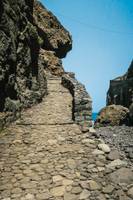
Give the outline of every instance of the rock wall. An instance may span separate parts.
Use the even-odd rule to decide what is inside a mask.
[[[110,81],[110,86],[107,95],[107,105],[115,104],[116,105],[123,105],[125,107],[129,108],[130,112],[131,120],[133,124],[133,115],[132,111],[133,103],[133,60],[129,68],[127,73],[123,76],[122,76]]]
[[[48,72],[56,75],[60,75],[64,72],[60,58],[63,58],[72,47],[72,42],[71,38],[69,34],[60,23],[55,16],[44,7],[39,2],[31,0],[1,0],[0,3],[0,126],[13,120],[17,117],[22,109],[29,107],[36,103],[41,101],[43,97],[47,94],[47,85],[46,76]]]
[[[77,123],[89,125],[91,124],[91,116],[92,112],[91,99],[86,91],[84,86],[77,81],[72,75],[64,72],[61,59],[65,57],[68,51],[72,50],[72,40],[68,31],[63,27],[55,16],[43,6],[40,2],[31,0],[1,0],[0,5],[0,128],[20,116],[22,110],[35,104],[41,101],[44,96],[47,95],[47,78],[52,75],[57,76],[62,76],[62,84],[69,89],[73,96],[73,118]]]
[[[62,83],[64,87],[68,88],[71,93],[73,97],[73,120],[77,123],[84,126],[91,126],[92,124],[92,100],[90,96],[87,92],[84,85],[79,82],[75,79],[75,74],[73,73],[65,73],[62,77]]]

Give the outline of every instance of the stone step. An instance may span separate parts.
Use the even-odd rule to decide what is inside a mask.
[[[49,81],[51,81],[56,80],[54,81],[58,80],[62,80],[61,79],[60,77],[55,78],[57,77],[53,78],[54,77],[46,79]]]

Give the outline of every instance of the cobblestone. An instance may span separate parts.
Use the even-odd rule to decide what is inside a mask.
[[[132,196],[133,170],[127,160],[126,168],[122,168],[124,165],[119,165],[119,169],[108,169],[107,167],[112,161],[106,158],[106,153],[98,149],[98,145],[102,143],[99,139],[91,137],[91,133],[87,132],[81,132],[81,128],[72,121],[72,97],[68,90],[61,85],[61,80],[57,78],[48,80],[48,96],[43,101],[43,102],[31,108],[23,113],[20,120],[17,121],[4,130],[3,131],[0,136],[0,141],[6,141],[4,142],[0,142],[0,200],[80,200],[107,200],[120,200],[124,197],[130,200]],[[123,176],[125,172],[126,177]]]

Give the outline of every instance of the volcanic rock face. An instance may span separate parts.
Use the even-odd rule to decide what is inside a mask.
[[[62,64],[59,58],[64,57],[68,51],[72,48],[72,44],[70,35],[63,27],[56,18],[39,3],[32,0],[15,0],[11,1],[7,0],[1,0],[0,3],[0,111],[3,118],[3,112],[5,111],[9,113],[16,113],[24,108],[29,107],[37,102],[41,101],[42,97],[47,94],[47,88],[46,75],[47,71],[51,71],[55,75],[60,75],[63,71]],[[34,18],[33,15],[33,9],[34,11]]]
[[[40,2],[31,0],[2,0],[0,3],[0,127],[16,118],[20,115],[22,109],[29,107],[36,103],[41,101],[44,96],[47,95],[47,80],[52,76],[58,76],[62,77],[65,73],[62,64],[61,58],[65,57],[67,53],[72,47],[72,40],[68,31],[63,27],[55,16],[43,6]],[[73,99],[74,104],[72,109],[74,118],[73,118],[76,122],[91,121],[91,100],[85,89],[85,87],[76,80],[66,75],[67,87],[73,89]]]
[[[115,104],[117,105],[121,105],[130,109],[130,113],[132,124],[133,122],[133,118],[132,120],[133,113],[131,104],[133,103],[133,60],[129,68],[127,73],[123,76],[122,76],[110,81],[110,87],[107,94],[107,105]]]
[[[54,51],[58,57],[62,58],[66,56],[67,52],[72,49],[72,43],[71,38],[68,31],[65,29],[64,28],[53,14],[49,11],[47,11],[45,7],[40,3],[36,1],[34,7],[34,18],[36,23],[38,27],[38,33],[42,40],[42,46],[47,50]]]

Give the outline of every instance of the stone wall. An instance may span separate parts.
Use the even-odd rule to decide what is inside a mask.
[[[91,126],[92,124],[92,101],[90,96],[87,92],[84,85],[79,82],[75,79],[75,77],[74,73],[65,73],[62,77],[62,83],[64,87],[68,88],[71,93],[73,97],[73,120],[77,123],[84,126]]]

